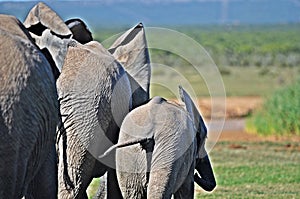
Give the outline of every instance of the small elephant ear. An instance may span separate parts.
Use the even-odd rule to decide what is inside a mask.
[[[73,39],[74,39],[80,43],[83,44],[87,43],[93,40],[92,34],[86,24],[82,20],[78,18],[73,18],[75,19],[70,19],[65,22],[65,23],[71,31],[73,35]]]
[[[185,103],[186,109],[190,115],[192,120],[193,120],[195,127],[195,128],[200,135],[200,139],[203,140],[206,138],[207,134],[207,129],[205,124],[200,114],[188,93],[180,86],[179,87],[179,91],[181,98],[181,100]]]
[[[125,69],[142,88],[143,90],[147,92],[149,97],[149,86],[150,82],[151,70],[149,54],[146,40],[145,31],[142,23],[139,24],[127,31],[117,39],[109,49],[109,52],[122,64]]]
[[[55,66],[60,72],[63,64],[64,58],[66,54],[67,48],[67,44],[69,41],[64,40],[72,38],[72,33],[62,19],[51,9],[45,4],[40,2],[33,7],[28,14],[24,22],[24,25],[30,33],[35,40],[36,45],[41,49],[44,54],[46,53],[50,56],[46,56],[50,64],[54,62]]]

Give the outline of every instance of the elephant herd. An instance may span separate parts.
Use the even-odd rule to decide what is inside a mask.
[[[50,198],[87,198],[86,190],[93,178],[107,175],[105,198],[172,198],[194,198],[194,181],[206,191],[212,191],[216,185],[213,171],[205,147],[207,131],[204,121],[187,92],[179,85],[179,93],[183,103],[179,104],[157,97],[150,99],[149,95],[151,71],[149,54],[143,24],[139,24],[124,33],[107,49],[98,42],[93,40],[92,34],[83,21],[79,19],[71,19],[65,22],[51,9],[43,3],[39,3],[31,9],[23,24],[13,16],[0,14],[0,198]]]

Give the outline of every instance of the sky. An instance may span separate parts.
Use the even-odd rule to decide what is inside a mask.
[[[86,20],[94,26],[118,25],[122,24],[131,25],[142,21],[149,25],[181,25],[185,24],[189,25],[202,24],[258,24],[283,23],[300,23],[300,0],[139,0],[122,0],[82,1],[60,1],[46,1],[45,2],[59,14],[62,18],[66,19],[77,16]],[[24,5],[13,5],[21,0],[13,0],[6,3],[8,1],[0,0],[0,13],[7,14],[11,14],[16,16],[22,21],[26,17],[27,13],[35,3],[27,0],[23,0]]]

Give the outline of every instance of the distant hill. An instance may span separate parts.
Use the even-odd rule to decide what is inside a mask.
[[[100,26],[104,27],[108,26],[110,27],[135,24],[141,21],[150,26],[196,25],[211,24],[267,24],[290,23],[300,23],[300,0],[200,0],[196,1],[182,0],[155,0],[151,2],[146,0],[142,1],[134,0],[128,1],[120,0],[106,1],[101,2],[89,1],[44,1],[61,16],[64,20],[74,17],[79,17],[85,20],[92,28]],[[18,2],[14,1],[8,2],[0,1],[0,13],[14,15],[23,21],[28,12],[37,2],[29,1]]]

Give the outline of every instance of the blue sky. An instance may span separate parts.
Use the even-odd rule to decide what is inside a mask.
[[[185,24],[189,25],[206,24],[259,24],[282,23],[300,23],[300,0],[139,0],[120,0],[82,1],[65,1],[65,4],[61,1],[46,1],[45,2],[59,14],[63,19],[67,19],[77,17],[84,19],[94,26],[119,25],[131,25],[141,21],[151,26],[164,25],[181,25]],[[7,1],[0,0],[0,13],[14,15],[22,21],[32,7],[36,3],[28,0],[17,0],[9,1],[10,3],[2,3]],[[23,5],[13,5],[17,2],[23,2]]]

